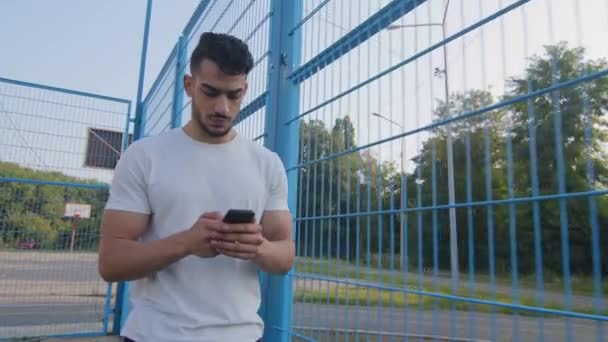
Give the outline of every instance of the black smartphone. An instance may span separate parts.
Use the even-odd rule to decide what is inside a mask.
[[[227,223],[234,224],[254,223],[255,214],[252,210],[231,209],[225,214],[223,221]]]

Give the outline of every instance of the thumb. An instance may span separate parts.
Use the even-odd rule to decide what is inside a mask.
[[[224,216],[220,213],[216,211],[217,212],[211,212],[205,213],[201,215],[201,218],[204,218],[214,220],[221,220],[223,217]]]

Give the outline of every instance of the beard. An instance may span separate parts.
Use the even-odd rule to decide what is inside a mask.
[[[229,118],[223,115],[219,114],[212,114],[209,116],[211,119],[216,118],[221,118],[229,122],[226,128],[222,129],[212,127],[208,125],[204,122],[200,113],[193,113],[193,116],[197,124],[202,131],[210,137],[219,138],[226,136],[229,133],[233,126]]]

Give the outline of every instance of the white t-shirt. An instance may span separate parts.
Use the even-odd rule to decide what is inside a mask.
[[[179,127],[160,135],[137,140],[123,154],[115,169],[106,209],[116,209],[151,214],[151,224],[140,241],[156,240],[190,228],[200,215],[206,212],[218,211],[223,214],[230,209],[249,209],[254,210],[258,224],[264,210],[287,210],[287,180],[284,166],[277,154],[239,135],[227,144],[208,144],[192,139]],[[135,281],[129,290],[132,307],[121,334],[138,342],[223,341],[255,341],[263,336],[263,322],[257,313],[261,300],[257,265],[252,262],[219,255],[214,258],[187,257],[157,273]]]

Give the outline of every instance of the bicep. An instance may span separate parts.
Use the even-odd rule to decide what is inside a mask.
[[[265,211],[261,219],[262,233],[264,237],[270,241],[293,240],[293,219],[289,210],[273,210],[271,211]]]
[[[149,167],[146,163],[145,155],[139,145],[133,143],[119,160],[115,168],[108,200],[106,204],[101,226],[101,238],[106,244],[114,239],[121,239],[136,240],[146,231],[151,210],[147,192],[147,171]]]
[[[264,212],[262,216],[261,223],[264,237],[270,241],[293,240],[293,218],[288,205],[288,183],[285,168],[277,154],[273,154],[273,165],[269,180],[268,199],[266,203]]]
[[[109,239],[120,239],[137,240],[147,229],[149,221],[149,215],[141,213],[131,212],[119,210],[106,210],[103,216],[101,226],[101,241]]]
[[[100,230],[100,234],[99,257],[102,264],[108,260],[107,258],[114,254],[117,249],[120,249],[123,241],[136,241],[146,231],[148,226],[149,216],[146,214],[116,210],[106,210],[103,215]]]

